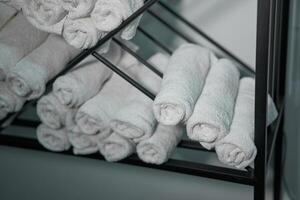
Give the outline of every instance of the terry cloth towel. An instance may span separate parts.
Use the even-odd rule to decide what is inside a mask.
[[[37,138],[40,144],[50,151],[58,152],[62,152],[67,150],[70,149],[71,145],[68,139],[67,134],[67,130],[64,128],[57,130],[52,129],[43,124],[42,124],[38,126],[37,131]]]
[[[37,28],[46,32],[59,34],[59,36],[62,32],[63,24],[66,19],[67,12],[62,6],[61,0],[24,0],[24,2],[22,5],[22,9],[24,14],[30,23],[34,25]]]
[[[116,133],[112,133],[109,137],[103,140],[98,140],[98,145],[101,153],[107,161],[112,162],[120,161],[121,160],[129,156],[135,152],[135,144],[128,139],[124,138]]]
[[[167,162],[170,157],[178,144],[181,140],[183,135],[184,129],[181,125],[173,126],[167,126],[159,123],[155,132],[152,137],[141,142],[137,145],[137,151],[139,158],[143,161],[147,163],[155,164],[159,165],[164,163]]]
[[[71,109],[61,104],[58,100],[53,94],[54,93],[49,93],[41,98],[38,102],[37,105],[37,113],[42,122],[49,127],[53,129],[59,129],[66,125],[68,125],[67,123],[71,121],[70,119],[75,116],[76,111],[75,109]]]
[[[61,103],[69,107],[76,107],[80,106],[85,102],[96,95],[100,90],[105,82],[109,79],[112,74],[112,71],[92,56],[89,56],[83,61],[79,65],[76,69],[69,73],[56,79],[53,85],[53,92],[55,96],[59,99]],[[117,45],[113,43],[112,46],[107,54],[103,55],[105,57],[115,64],[118,63],[121,58],[121,49]]]
[[[4,25],[9,21],[17,14],[17,10],[14,8],[5,4],[0,1],[0,31]]]
[[[116,28],[125,20],[136,11],[144,5],[144,0],[98,0],[95,5],[95,7],[91,14],[91,18],[98,30],[102,31],[107,32],[111,31]],[[122,31],[121,36],[122,39],[129,40],[134,37],[141,18],[143,16],[139,16],[138,18],[131,23]]]
[[[244,168],[251,164],[254,160],[256,156],[257,152],[256,147],[254,143],[254,128],[255,91],[255,80],[252,78],[244,78],[240,80],[240,85],[235,107],[233,119],[230,131],[228,135],[218,142],[216,146],[216,150],[219,160],[225,164],[239,168]],[[268,125],[276,119],[278,114],[275,106],[273,100],[272,102],[269,96],[268,109],[268,113],[267,117]]]
[[[48,38],[44,43],[17,63],[16,66],[11,68],[8,74],[8,83],[11,88],[17,95],[25,97],[29,100],[39,98],[45,91],[47,82],[49,81],[62,71],[66,67],[67,63],[80,52],[65,42],[61,36],[56,35],[52,34]]]
[[[4,119],[7,115],[7,114],[20,111],[23,106],[25,102],[25,99],[16,95],[8,88],[6,83],[2,82],[1,84],[0,82],[0,120]]]
[[[75,19],[79,18],[88,17],[93,9],[97,0],[62,0],[61,2],[64,9],[68,11],[68,18]]]
[[[171,57],[166,70],[162,83],[162,87],[155,99],[153,107],[156,119],[161,123],[167,125],[176,125],[182,122],[186,122],[192,114],[195,105],[204,85],[206,77],[212,63],[216,62],[217,59],[213,53],[207,49],[197,45],[191,44],[184,44],[175,51]]]
[[[105,32],[100,31],[96,29],[90,18],[80,18],[78,19],[67,19],[64,24],[63,32],[63,36],[67,42],[73,46],[78,49],[85,49],[95,46],[99,39],[101,39],[105,34]]]
[[[192,115],[187,122],[187,134],[189,138],[195,141],[199,141],[205,148],[210,149],[214,148],[216,143],[217,142],[228,134],[234,113],[235,102],[239,87],[239,82],[240,74],[234,63],[227,59],[221,59],[212,66],[208,75],[202,92],[196,104]]]
[[[69,140],[73,147],[73,153],[76,155],[86,155],[95,153],[99,151],[98,145],[97,141],[103,139],[100,135],[88,135],[81,133],[80,128],[79,130],[78,126],[74,126],[70,128],[68,128],[68,136]],[[107,133],[107,136],[109,136],[110,132],[109,130]]]
[[[150,137],[153,133],[156,127],[157,122],[154,116],[152,108],[153,101],[146,96],[135,88],[133,86],[132,88],[128,96],[129,96],[128,103],[126,103],[120,111],[116,113],[110,123],[111,128],[117,133],[122,136],[126,138],[131,139],[137,143],[141,141]],[[148,89],[155,94],[159,91],[161,80],[161,78],[154,74],[148,69],[143,66],[140,66],[141,70],[137,76],[141,83]],[[164,69],[167,64],[169,58],[162,54],[158,53],[151,57],[148,61],[150,63],[161,71],[164,71]]]
[[[6,77],[7,71],[12,67],[16,65],[19,60],[20,60],[34,49],[38,47],[47,38],[48,34],[37,29],[30,24],[24,17],[20,12],[19,14],[11,20],[4,26],[0,32],[0,80],[4,80]]]
[[[113,115],[119,110],[120,110],[123,105],[123,103],[127,96],[130,89],[131,85],[118,75],[117,74],[113,74],[111,79],[106,83],[101,91],[94,97],[81,106],[76,116],[76,121],[81,130],[86,134],[102,134],[102,132],[106,132],[109,128],[109,122]]]

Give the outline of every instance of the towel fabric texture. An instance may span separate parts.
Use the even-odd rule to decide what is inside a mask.
[[[48,34],[37,29],[30,24],[24,17],[21,13],[19,13],[3,27],[0,32],[0,81],[5,79],[8,71],[10,68],[15,66],[22,58],[28,54],[46,40]]]
[[[207,49],[197,45],[191,44],[184,44],[175,51],[171,57],[163,78],[161,90],[156,97],[153,106],[156,119],[161,123],[167,125],[176,125],[181,122],[185,123],[192,114],[197,100],[203,88],[207,74],[211,66],[217,59],[213,53]]]
[[[240,73],[234,63],[227,59],[221,59],[212,66],[208,75],[202,92],[196,104],[192,115],[187,122],[187,134],[189,138],[195,141],[199,141],[205,148],[210,149],[214,148],[217,142],[228,134],[234,113],[235,102],[239,86]]]

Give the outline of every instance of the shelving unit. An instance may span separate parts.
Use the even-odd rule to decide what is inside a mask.
[[[254,200],[264,200],[267,189],[266,180],[270,167],[272,161],[272,157],[275,158],[275,166],[274,174],[275,180],[273,189],[275,198],[279,199],[280,189],[281,165],[281,144],[284,106],[284,86],[287,37],[287,29],[289,1],[285,0],[258,0],[256,68],[256,73],[248,66],[236,56],[182,16],[171,8],[165,3],[158,0],[147,0],[145,5],[132,15],[117,28],[109,33],[92,48],[81,52],[78,56],[71,61],[63,72],[57,76],[59,76],[65,73],[72,68],[89,55],[93,56],[153,100],[156,96],[140,84],[123,72],[116,66],[96,52],[99,47],[106,42],[111,39],[115,42],[122,48],[159,76],[162,77],[162,73],[158,71],[141,56],[133,51],[127,46],[121,40],[114,38],[121,30],[140,15],[146,12],[152,19],[159,22],[179,37],[188,42],[196,42],[173,26],[151,8],[155,4],[205,39],[211,44],[233,60],[242,68],[246,75],[256,77],[256,82],[255,135],[255,142],[258,152],[255,162],[255,168],[248,167],[246,170],[240,170],[200,163],[172,159],[162,165],[151,165],[141,162],[136,155],[134,155],[120,162],[122,163],[192,175],[237,183],[242,184],[249,185],[254,187]],[[34,139],[24,138],[3,134],[0,134],[0,145],[43,151],[47,151]],[[22,119],[19,117],[25,110],[34,106],[35,102],[28,102],[21,112],[11,115],[0,122],[2,124],[1,133],[3,133],[8,127],[4,126],[8,121],[12,121],[11,126],[36,128],[40,122],[34,120]],[[279,110],[279,116],[277,120],[268,130],[266,124],[267,102],[267,96],[268,92],[272,95]],[[173,53],[171,49],[141,27],[138,27],[138,33],[143,35],[159,48],[168,54]],[[185,140],[178,144],[180,148],[211,152],[205,149],[198,143]],[[97,154],[83,157],[94,159],[104,159],[101,155]],[[62,153],[74,156],[71,151]],[[48,84],[48,88],[51,88],[53,81]]]

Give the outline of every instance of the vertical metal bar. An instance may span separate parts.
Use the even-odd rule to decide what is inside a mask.
[[[274,4],[275,0],[258,0],[257,15],[257,31],[256,70],[256,82],[255,109],[255,143],[257,147],[257,156],[255,160],[254,179],[255,177],[254,192],[254,200],[265,200],[266,188],[266,176],[267,154],[267,137],[266,122],[267,104],[268,82],[268,73],[270,65],[270,48],[270,44],[271,26],[270,19],[272,7]]]
[[[276,79],[275,85],[276,89],[275,94],[275,99],[277,103],[281,103],[284,94],[285,84],[285,77],[287,61],[288,35],[289,12],[290,4],[290,0],[280,0],[279,9],[278,7],[279,13],[276,15],[279,17],[277,29],[278,35],[277,33],[276,43],[279,45],[275,48],[277,49],[276,59],[277,57],[276,64],[277,67],[276,70],[275,80]],[[275,142],[275,156],[274,179],[274,194],[275,200],[281,200],[282,172],[282,153],[283,145],[282,143],[284,135],[283,124],[281,124],[280,129],[278,133],[278,136]]]

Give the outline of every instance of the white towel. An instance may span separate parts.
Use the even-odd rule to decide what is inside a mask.
[[[129,97],[128,101],[121,110],[117,112],[111,121],[110,124],[111,127],[115,132],[124,137],[132,140],[137,143],[141,141],[150,137],[153,133],[156,127],[157,122],[154,116],[152,108],[153,101],[146,96],[135,88],[132,88],[128,95]],[[155,94],[159,91],[161,80],[162,79],[141,64],[140,68],[142,68],[137,76],[140,81],[142,85]],[[164,69],[167,64],[169,58],[162,54],[158,53],[151,57],[148,61],[150,63],[161,71],[164,71]]]
[[[252,164],[256,156],[257,152],[256,147],[254,143],[254,137],[255,99],[255,80],[252,78],[244,78],[240,80],[240,85],[238,94],[236,102],[235,111],[230,131],[228,135],[218,142],[216,146],[216,150],[219,160],[224,163],[228,165],[233,166],[237,168],[244,168]],[[268,107],[269,111],[267,117],[268,125],[274,120],[276,119],[278,113],[273,102],[269,100]]]
[[[199,141],[205,148],[210,149],[214,148],[216,143],[217,142],[228,134],[232,120],[234,112],[235,101],[239,87],[239,82],[240,74],[234,63],[227,59],[221,59],[212,66],[208,75],[202,92],[196,104],[192,115],[187,122],[187,134],[189,138],[195,141]]]
[[[20,60],[43,42],[44,42],[48,35],[48,34],[37,29],[30,24],[24,17],[20,12],[19,14],[7,23],[0,32],[0,80],[4,80],[9,69],[11,67],[15,66],[19,60]]]
[[[73,153],[76,155],[86,155],[95,153],[99,151],[98,145],[97,141],[103,139],[100,135],[88,135],[81,133],[80,129],[76,126],[74,126],[69,129],[68,127],[68,136],[69,140],[73,147]],[[107,136],[109,136],[110,132],[109,130],[107,133]]]
[[[46,84],[66,67],[67,63],[80,52],[65,42],[61,36],[56,35],[52,34],[48,38],[44,43],[21,60],[18,62],[16,66],[11,68],[8,74],[8,81],[11,88],[17,95],[26,97],[29,100],[38,98],[45,92]]]
[[[78,49],[85,49],[95,46],[99,39],[101,39],[105,34],[105,33],[96,29],[90,18],[81,18],[77,19],[67,19],[64,24],[63,32],[63,36],[67,42],[73,46]]]
[[[1,29],[1,28],[17,14],[17,10],[14,8],[5,4],[0,1],[0,31]]]
[[[43,124],[41,124],[37,129],[37,138],[40,144],[50,151],[58,152],[62,152],[68,150],[71,146],[67,136],[67,130],[64,128],[57,130],[52,129]]]
[[[54,93],[49,93],[41,98],[38,102],[37,105],[37,113],[42,122],[49,127],[53,129],[59,129],[66,125],[67,125],[67,123],[71,121],[70,117],[71,118],[75,115],[76,111],[75,109],[71,109],[61,104],[58,100],[53,94]]]
[[[112,118],[115,113],[122,107],[124,102],[128,96],[129,91],[132,86],[126,81],[117,74],[113,74],[111,78],[104,86],[100,92],[94,97],[82,105],[79,110],[76,116],[76,122],[82,131],[86,134],[101,134],[101,132],[106,131],[109,126],[109,122]],[[125,60],[122,57],[120,64],[120,66],[123,61],[125,64],[122,63],[121,70],[128,74],[133,78],[135,78],[137,73],[137,64],[134,65],[132,61],[131,59]],[[133,65],[128,65],[127,61]]]
[[[61,2],[64,9],[68,11],[68,18],[75,19],[79,18],[88,17],[93,9],[97,0],[62,0]]]
[[[91,14],[92,20],[98,30],[107,32],[111,31],[116,28],[125,20],[137,10],[143,6],[144,0],[98,0],[95,5],[95,7]],[[132,39],[135,35],[141,16],[140,16],[131,23],[122,31],[121,35],[122,39],[128,40]]]
[[[16,95],[8,88],[6,83],[2,82],[0,82],[0,120],[4,119],[7,115],[7,114],[20,111],[24,104],[25,103],[25,99]]]
[[[105,82],[109,79],[113,72],[103,64],[93,57],[90,56],[83,60],[75,70],[65,75],[60,77],[54,82],[53,87],[53,92],[55,96],[59,99],[61,103],[69,107],[77,107],[81,105],[88,100],[97,94],[100,90]],[[109,52],[103,56],[110,60],[113,63],[118,63],[121,58],[121,49],[117,45],[113,43],[111,48]]]
[[[212,63],[216,61],[217,59],[211,51],[197,45],[191,44],[184,44],[175,51],[172,55],[163,78],[161,91],[159,93],[156,97],[153,106],[156,119],[161,123],[167,125],[175,125],[181,122],[186,122],[192,114],[195,105],[204,85],[206,77]]]
[[[160,124],[158,124],[157,128],[153,136],[150,138],[141,142],[137,145],[137,151],[139,158],[143,161],[147,163],[156,164],[158,165],[167,162],[170,157],[178,144],[181,140],[183,135],[184,129],[183,127],[179,125],[175,126],[167,126]]]
[[[135,149],[135,144],[128,139],[124,138],[121,136],[115,133],[112,133],[108,138],[99,141],[98,144],[100,151],[100,152],[108,162],[113,162],[119,161],[129,156],[134,153]]]
[[[60,0],[24,0],[24,2],[22,5],[22,9],[24,14],[30,23],[32,24],[39,29],[50,33],[55,33],[60,35],[62,32],[63,24],[66,19],[67,12],[62,6],[62,4]]]

